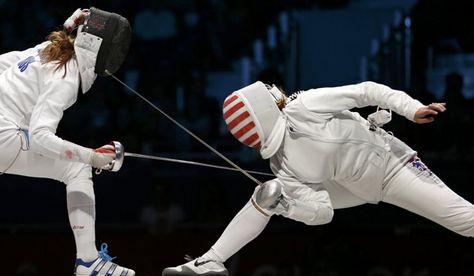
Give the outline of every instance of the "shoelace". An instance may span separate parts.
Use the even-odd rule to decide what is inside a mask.
[[[108,254],[108,245],[106,243],[102,243],[100,251],[97,253],[99,253],[99,257],[107,261],[111,261],[115,259],[117,257],[112,257],[109,255]]]

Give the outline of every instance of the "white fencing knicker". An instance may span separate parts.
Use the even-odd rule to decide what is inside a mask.
[[[0,115],[0,152],[1,150],[0,159],[0,175],[6,173],[13,165],[20,155],[21,151],[27,151],[29,148],[29,144],[28,131],[21,128],[12,122]]]
[[[468,237],[474,237],[474,205],[469,202],[454,192],[415,156],[388,180],[382,191],[382,201],[402,208],[431,220],[461,235]],[[398,160],[389,160],[389,166],[394,166]]]

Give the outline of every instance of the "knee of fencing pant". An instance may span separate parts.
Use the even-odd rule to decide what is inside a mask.
[[[67,173],[67,177],[64,182],[66,185],[66,190],[68,205],[68,209],[83,206],[91,206],[95,204],[95,197],[93,184],[92,177],[92,170],[90,166],[83,164],[79,163],[75,163],[70,169]]]
[[[462,207],[457,207],[462,210],[459,210],[456,214],[450,213],[452,214],[446,216],[452,220],[445,224],[446,227],[449,228],[459,234],[466,237],[474,237],[474,206],[466,201],[466,206]]]
[[[90,165],[82,163],[76,162],[70,162],[65,170],[65,172],[62,180],[61,181],[67,185],[68,185],[72,182],[77,181],[81,181],[85,180],[93,182],[92,181],[92,168]]]
[[[469,237],[474,238],[474,226],[470,226],[469,228],[458,231],[455,231],[459,234],[465,237]]]

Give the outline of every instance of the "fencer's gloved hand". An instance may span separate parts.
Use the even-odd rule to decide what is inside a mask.
[[[66,20],[63,24],[65,30],[70,33],[71,32],[79,25],[83,23],[85,19],[89,14],[89,10],[85,9],[81,9],[79,8],[69,17]]]
[[[108,144],[94,150],[91,157],[91,161],[90,163],[92,167],[101,169],[110,163],[114,160],[116,156],[115,148],[112,144]]]
[[[90,164],[93,168],[101,169],[108,165],[116,157],[115,148],[113,144],[108,144],[94,150],[90,148],[85,147],[63,140],[60,155],[60,159],[63,160],[75,162],[81,162],[86,164]]]

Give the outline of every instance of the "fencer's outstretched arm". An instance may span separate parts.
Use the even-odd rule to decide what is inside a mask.
[[[55,134],[59,123],[63,116],[64,111],[75,103],[79,89],[78,73],[77,65],[72,59],[66,66],[68,71],[65,77],[63,74],[65,69],[56,70],[54,64],[49,67],[49,74],[38,84],[41,88],[38,100],[32,111],[29,127],[30,145],[32,150],[45,156],[50,158],[90,164],[94,167],[100,168],[106,165],[115,157],[115,153],[112,149],[108,150],[93,150],[70,142],[62,139]],[[100,149],[109,147],[107,145]]]
[[[285,177],[282,179],[277,178],[267,181],[256,187],[254,194],[252,198],[257,205],[265,211],[261,212],[268,216],[267,212],[274,214],[278,214],[291,219],[302,222],[308,225],[319,225],[328,223],[332,220],[334,212],[330,198],[328,193],[321,184],[316,184],[300,185],[295,192],[301,196],[297,198],[288,196],[284,190],[283,182],[292,185],[300,182],[292,177]]]
[[[291,219],[302,222],[308,225],[322,225],[331,222],[334,215],[334,211],[332,205],[328,192],[324,190],[314,191],[310,191],[309,188],[305,197],[299,198],[289,199],[289,207],[287,211],[280,214]]]
[[[358,84],[336,87],[312,89],[303,94],[304,100],[304,105],[311,111],[324,114],[325,112],[329,117],[333,113],[337,113],[345,110],[349,110],[356,107],[360,108],[368,106],[379,106],[385,109],[390,109],[410,120],[415,122],[415,115],[416,111],[425,106],[402,91],[393,89],[387,86],[373,82],[367,81]]]

